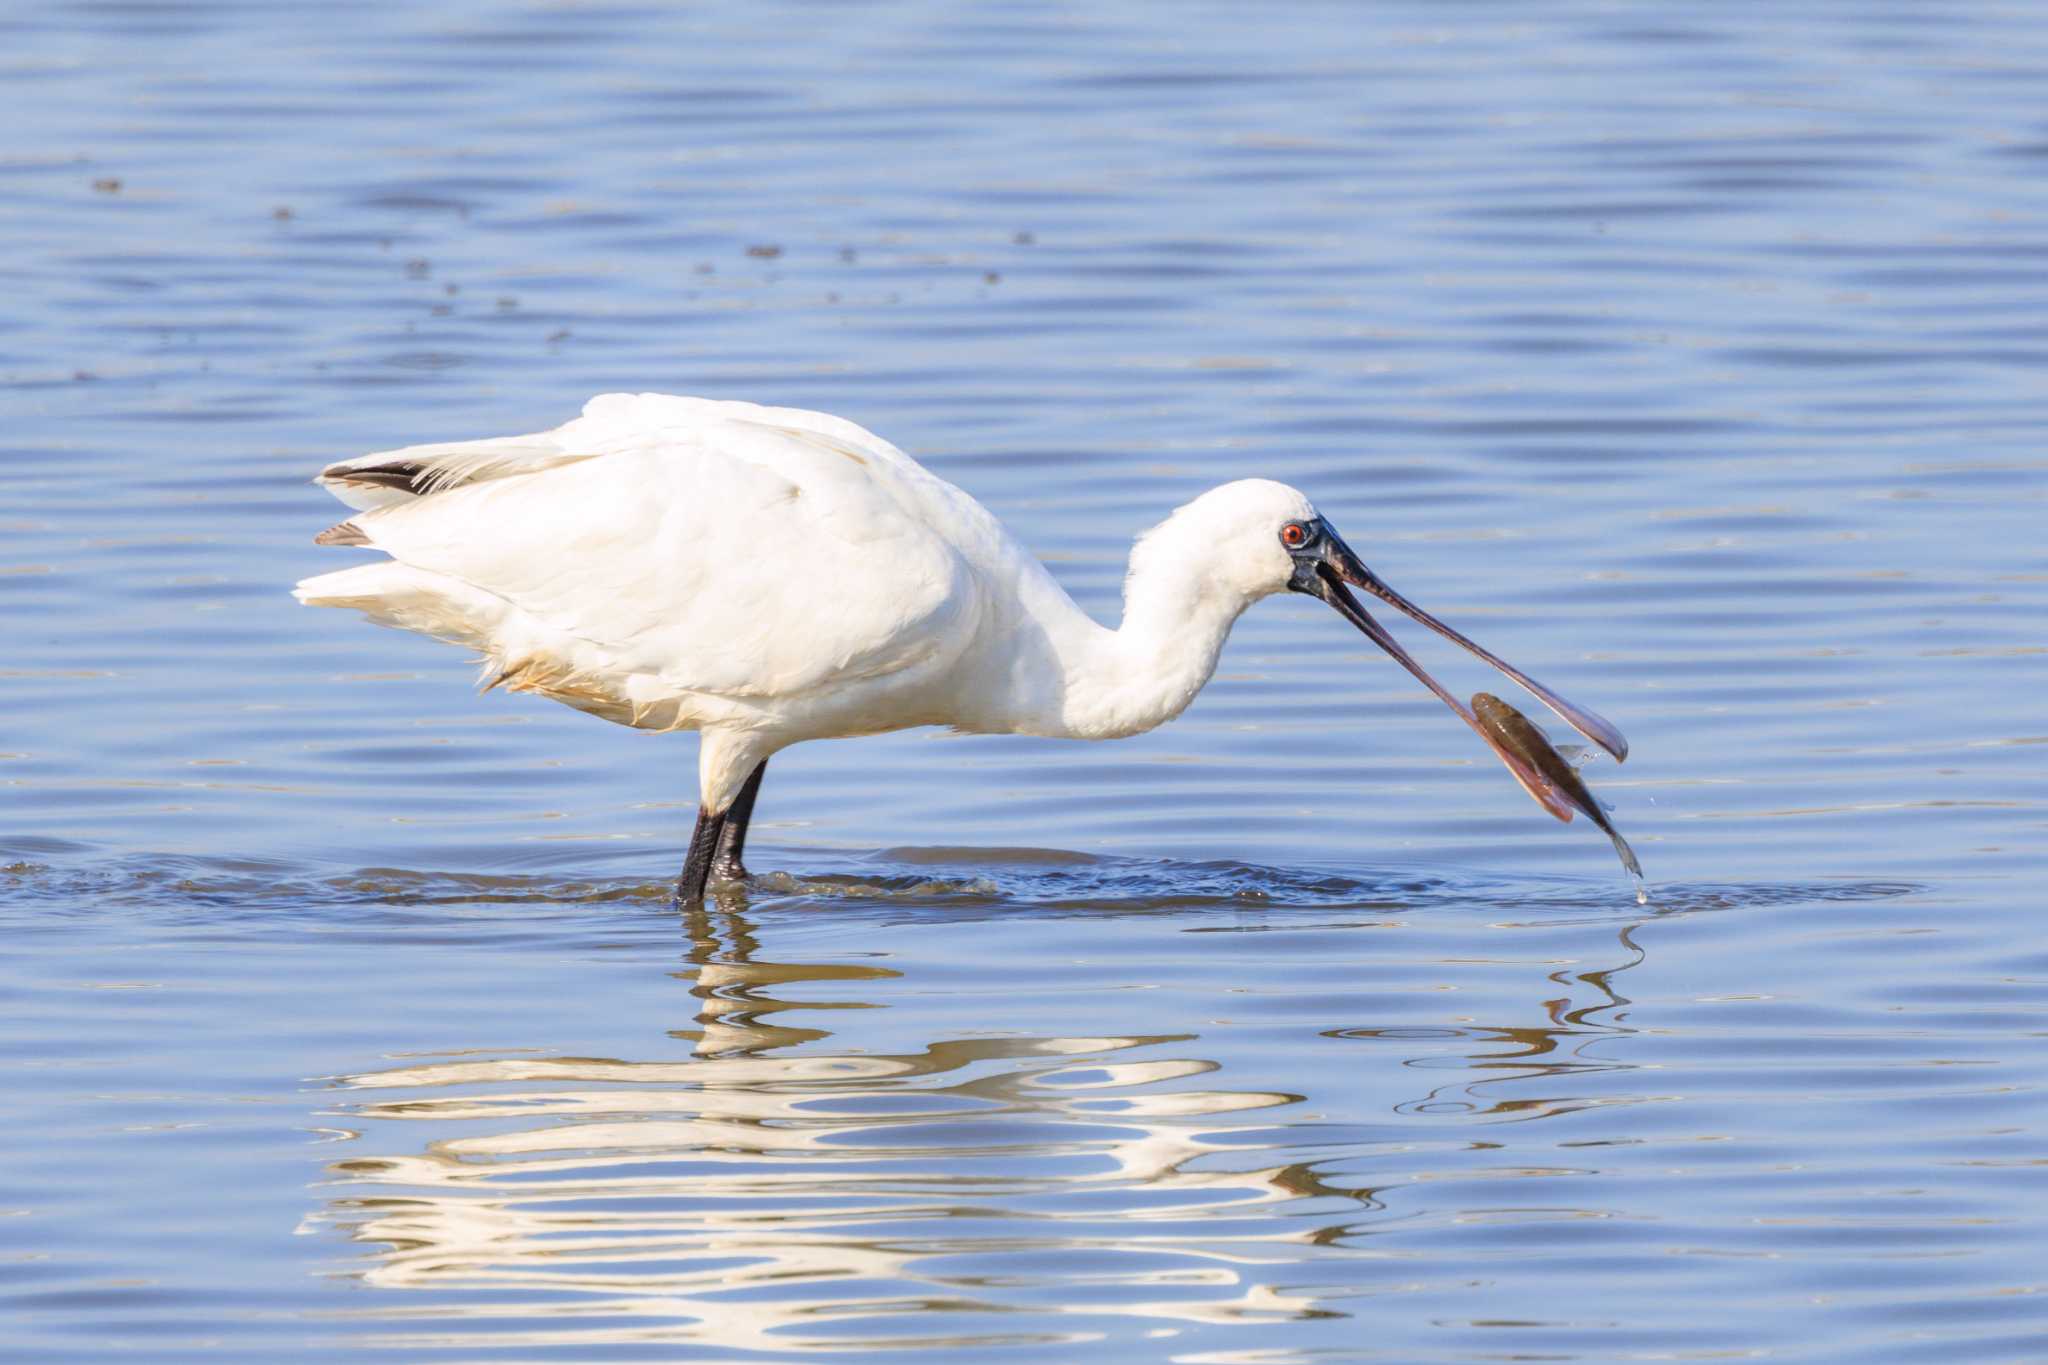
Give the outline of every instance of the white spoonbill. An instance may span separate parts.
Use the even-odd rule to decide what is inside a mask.
[[[1130,557],[1122,627],[1109,630],[1087,616],[989,511],[882,439],[845,420],[815,412],[656,394],[595,397],[578,418],[548,433],[412,447],[330,464],[316,481],[360,512],[316,537],[317,544],[372,547],[390,558],[306,579],[295,590],[305,604],[358,608],[372,619],[466,646],[482,655],[489,687],[531,691],[636,729],[699,731],[699,813],[676,894],[697,901],[712,878],[741,878],[745,835],[768,758],[794,742],[940,725],[967,732],[1106,739],[1144,732],[1180,714],[1211,676],[1229,629],[1251,603],[1286,589],[1324,599],[1483,734],[1470,712],[1415,662],[1345,587],[1354,584],[1494,665],[1619,759],[1627,744],[1607,721],[1569,703],[1402,598],[1365,566],[1300,491],[1262,478],[1227,483],[1189,502],[1139,539]],[[1548,783],[1526,763],[1493,746],[1540,801]]]

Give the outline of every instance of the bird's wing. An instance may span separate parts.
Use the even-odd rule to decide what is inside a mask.
[[[848,422],[851,434],[707,411],[704,401],[621,395],[595,401],[584,417],[553,434],[565,445],[600,451],[603,458],[544,461],[528,472],[504,472],[370,510],[351,519],[362,540],[406,564],[462,582],[512,604],[538,637],[569,639],[618,675],[651,675],[670,688],[739,697],[791,697],[829,683],[889,673],[965,644],[979,607],[974,573],[920,494],[920,484],[940,482]],[[516,665],[521,642],[505,642],[500,663]],[[788,411],[719,404],[783,418]]]
[[[870,458],[899,465],[913,464],[899,449],[850,422],[827,414],[741,402],[669,395],[619,393],[593,397],[579,417],[553,430],[532,434],[418,445],[351,458],[325,466],[315,481],[347,505],[364,510],[406,502],[470,484],[523,475],[638,447],[648,432],[707,430],[732,421],[748,421],[838,444]]]

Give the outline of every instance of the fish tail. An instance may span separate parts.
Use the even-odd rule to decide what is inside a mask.
[[[1609,836],[1616,851],[1627,871],[1639,880],[1643,878],[1641,867],[1632,849],[1622,835],[1610,825],[1602,821],[1603,827]]]

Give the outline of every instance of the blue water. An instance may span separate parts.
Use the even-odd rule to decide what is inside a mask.
[[[25,1360],[1076,1360],[2030,1360],[2048,1357],[2048,950],[2037,928],[2048,847],[2048,455],[2048,12],[2032,6],[1619,6],[296,5],[92,3],[0,14],[0,1069],[0,1353]],[[475,696],[460,652],[291,602],[290,583],[353,558],[309,543],[337,509],[305,480],[326,460],[402,444],[551,427],[596,392],[645,388],[836,411],[886,435],[989,504],[1097,616],[1113,620],[1130,537],[1210,484],[1253,473],[1297,483],[1390,583],[1627,732],[1631,759],[1586,769],[1650,873],[1643,907],[1596,831],[1550,822],[1442,707],[1319,604],[1290,596],[1250,612],[1189,714],[1150,736],[1103,745],[913,733],[786,751],[763,790],[748,890],[681,917],[665,902],[695,807],[693,741],[633,734],[531,697]],[[1497,686],[1480,666],[1396,626],[1457,693]]]

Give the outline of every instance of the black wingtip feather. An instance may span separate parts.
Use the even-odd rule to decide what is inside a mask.
[[[394,488],[422,497],[431,490],[431,474],[419,464],[408,462],[397,462],[378,466],[348,468],[334,475],[344,482]]]

